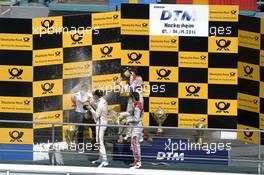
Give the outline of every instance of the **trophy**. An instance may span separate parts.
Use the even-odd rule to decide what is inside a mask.
[[[162,125],[166,119],[167,117],[168,116],[163,108],[159,106],[157,110],[151,113],[155,120],[158,124],[159,128],[157,130],[157,135],[162,135],[164,134],[164,130],[160,127],[162,127]]]
[[[69,144],[77,142],[76,141],[77,131],[76,126],[72,125],[70,125],[66,130],[66,142]]]
[[[196,138],[196,142],[201,145],[203,144],[203,140],[204,130],[196,130],[197,134]],[[203,118],[199,118],[201,119],[198,119],[198,124],[197,122],[194,126],[194,128],[205,128],[205,124],[203,122],[207,119]]]

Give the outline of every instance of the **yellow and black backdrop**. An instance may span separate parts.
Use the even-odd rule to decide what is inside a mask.
[[[206,127],[213,128],[237,128],[237,77],[238,37],[238,6],[196,6],[164,5],[122,4],[121,9],[121,29],[122,55],[121,63],[122,67],[133,66],[137,67],[139,73],[143,78],[145,86],[149,86],[149,93],[144,93],[144,107],[145,111],[144,120],[144,125],[158,125],[150,114],[160,106],[165,109],[168,116],[164,123],[164,126],[172,126],[184,128],[192,128],[199,122],[204,123]],[[195,11],[198,19],[203,12],[205,17],[201,18],[199,22],[195,23]],[[157,35],[157,28],[165,28]],[[198,13],[199,9],[207,9]],[[193,30],[193,26],[199,26]],[[182,28],[179,30],[172,30],[177,28]],[[156,17],[156,21],[151,19]],[[168,23],[164,23],[167,19]]]
[[[70,100],[73,93],[77,92],[80,88],[81,84],[85,83],[89,85],[91,90],[105,86],[112,86],[114,81],[118,79],[120,75],[120,50],[121,46],[120,39],[120,16],[119,12],[112,12],[108,13],[101,13],[82,15],[50,17],[45,18],[23,19],[0,19],[0,100],[1,104],[0,119],[5,120],[37,121],[50,122],[71,122],[74,115],[73,105]],[[1,148],[9,148],[13,146],[17,149],[21,148],[32,150],[33,143],[47,142],[51,140],[51,125],[39,125],[11,123],[13,124],[1,123],[0,128],[2,135],[0,139]],[[118,108],[118,93],[112,93],[107,100],[112,107]],[[63,126],[55,126],[55,141],[63,141]],[[32,159],[32,155],[22,155],[20,159]],[[7,159],[13,158],[7,155]]]
[[[264,93],[263,89],[264,85],[263,83],[264,73],[264,19],[254,17],[242,16],[242,14],[239,18],[239,51],[238,70],[239,74],[238,85],[238,128],[241,129],[264,130],[264,110]],[[238,134],[240,140],[256,143],[260,142],[258,133],[254,132],[242,132]]]

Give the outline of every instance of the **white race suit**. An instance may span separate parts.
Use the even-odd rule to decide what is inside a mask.
[[[102,97],[101,97],[98,103],[98,105],[96,111],[92,108],[91,107],[91,111],[93,115],[96,119],[96,124],[98,124],[98,126],[96,126],[96,143],[99,143],[99,160],[102,161],[107,161],[106,148],[105,150],[104,139],[104,135],[107,128],[107,126],[100,126],[103,125],[107,125],[107,121],[108,107],[107,101]]]

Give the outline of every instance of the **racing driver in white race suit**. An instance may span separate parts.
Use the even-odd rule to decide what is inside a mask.
[[[104,139],[104,135],[107,128],[107,124],[108,106],[107,102],[103,97],[103,92],[100,90],[96,90],[94,93],[94,98],[97,100],[99,100],[96,110],[94,109],[90,106],[87,107],[88,110],[90,110],[96,121],[97,126],[96,127],[96,143],[99,143],[99,159],[92,162],[94,164],[101,164],[97,167],[105,167],[109,165],[107,158],[106,149],[105,150]]]

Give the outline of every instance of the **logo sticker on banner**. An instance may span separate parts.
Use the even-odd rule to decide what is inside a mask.
[[[208,11],[209,6],[201,5],[192,6],[186,5],[156,5],[152,4],[150,7],[150,35],[183,36],[208,36],[208,20],[209,16]]]

